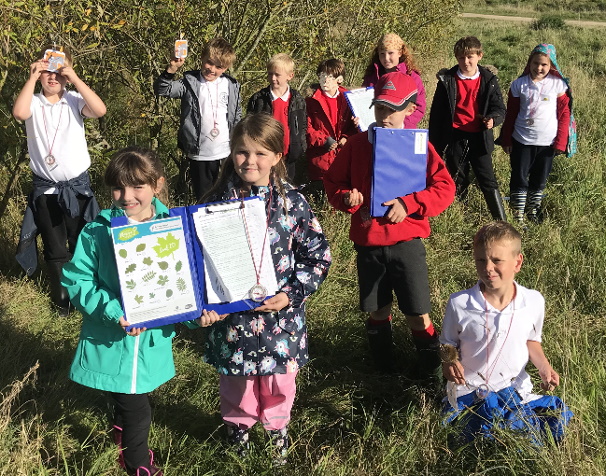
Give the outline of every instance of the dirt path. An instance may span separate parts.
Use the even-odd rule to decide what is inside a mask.
[[[470,18],[481,18],[499,21],[528,22],[536,20],[536,18],[532,17],[507,16],[501,15],[477,14],[475,13],[462,13],[460,16]],[[606,22],[592,21],[577,20],[573,20],[565,19],[566,24],[572,26],[589,27],[593,27],[602,28],[606,30]]]

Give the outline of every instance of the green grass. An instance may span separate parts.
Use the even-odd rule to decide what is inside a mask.
[[[467,0],[463,2],[463,11],[470,13],[475,13],[499,15],[530,17],[538,17],[545,14],[551,14],[558,15],[566,19],[573,20],[606,21],[606,3],[600,0],[543,0],[521,1],[512,2],[507,0],[484,0],[472,2]]]
[[[546,223],[523,230],[525,262],[518,279],[523,285],[539,289],[546,297],[547,311],[544,333],[544,349],[563,380],[556,393],[564,398],[576,414],[563,445],[534,448],[521,438],[505,433],[499,435],[500,444],[479,444],[466,448],[448,449],[449,430],[440,425],[439,406],[405,375],[415,366],[408,331],[400,315],[395,316],[397,360],[404,374],[387,379],[373,375],[367,357],[362,313],[358,311],[354,254],[348,238],[348,217],[332,211],[326,203],[314,204],[331,244],[335,261],[329,277],[308,305],[311,363],[301,371],[291,429],[294,440],[290,466],[283,471],[272,470],[262,429],[254,428],[252,454],[244,462],[225,452],[218,402],[217,377],[212,368],[200,362],[205,332],[180,329],[174,345],[178,376],[153,393],[154,419],[150,441],[167,475],[255,475],[276,474],[313,475],[605,475],[606,372],[603,360],[606,350],[606,306],[605,161],[606,100],[602,91],[606,69],[606,45],[596,37],[595,30],[533,31],[526,25],[490,26],[482,20],[467,19],[460,25],[440,57],[422,60],[429,99],[433,93],[437,68],[453,65],[450,47],[459,36],[475,33],[485,44],[485,63],[498,65],[503,92],[523,68],[529,51],[539,42],[548,41],[557,45],[560,64],[573,81],[579,130],[579,153],[572,159],[559,158],[548,186]],[[121,475],[108,431],[110,410],[101,393],[71,383],[67,376],[80,328],[80,316],[61,319],[50,309],[43,279],[21,280],[9,252],[0,259],[0,338],[2,343],[0,382],[0,475]],[[433,232],[427,243],[434,320],[439,325],[448,294],[473,285],[475,277],[469,244],[474,231],[491,218],[476,187],[472,190],[468,207],[456,203],[432,222]],[[14,249],[23,201],[14,200],[0,225],[0,239],[8,250]],[[507,157],[500,151],[495,152],[495,162],[502,189],[505,193],[509,175]],[[39,367],[27,377],[26,373],[39,362]]]

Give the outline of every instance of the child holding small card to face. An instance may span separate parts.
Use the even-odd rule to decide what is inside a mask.
[[[43,252],[50,280],[51,298],[62,316],[69,314],[69,301],[66,291],[60,284],[61,267],[71,258],[79,234],[85,223],[93,220],[99,209],[91,188],[88,170],[91,162],[85,137],[84,118],[99,118],[105,114],[106,108],[100,97],[83,82],[73,69],[70,52],[66,49],[60,51],[49,45],[41,51],[36,62],[31,64],[29,78],[15,101],[12,115],[18,120],[25,121],[30,167],[33,173],[33,190],[30,194],[22,228],[17,259],[28,275],[33,274],[37,266],[36,237],[40,233],[43,244]],[[66,86],[70,82],[78,91],[67,91]],[[38,81],[41,85],[41,92],[36,95],[35,90]]]
[[[162,471],[155,466],[152,452],[148,449],[148,435],[151,423],[151,409],[148,394],[175,375],[172,348],[172,340],[175,334],[173,324],[151,329],[139,328],[128,331],[129,323],[125,318],[122,306],[119,279],[110,230],[112,217],[126,216],[132,224],[168,217],[168,209],[156,196],[163,191],[165,181],[162,162],[151,150],[130,147],[117,152],[112,158],[105,173],[105,182],[111,189],[113,203],[110,209],[102,210],[94,221],[86,225],[81,234],[72,260],[65,265],[62,281],[74,305],[82,314],[83,320],[80,338],[70,372],[70,378],[79,384],[107,392],[115,408],[113,432],[114,440],[119,448],[119,463],[129,474],[139,476],[163,475]],[[219,318],[214,311],[204,311],[198,323],[203,325]]]
[[[181,100],[180,125],[178,135],[178,146],[188,158],[190,177],[195,196],[198,201],[214,184],[218,176],[223,160],[230,155],[230,136],[235,125],[241,119],[240,85],[235,79],[225,73],[232,65],[236,57],[233,47],[223,38],[215,38],[204,46],[201,57],[202,67],[198,70],[186,71],[181,79],[175,80],[175,75],[185,62],[182,49],[175,46],[175,50],[167,67],[154,82],[154,90],[157,95]]]
[[[227,426],[229,442],[240,456],[246,455],[248,447],[248,430],[259,420],[269,433],[275,453],[275,464],[285,464],[289,441],[287,428],[296,391],[295,378],[300,367],[309,360],[305,316],[305,301],[317,289],[326,276],[331,262],[329,247],[318,222],[304,197],[286,181],[286,169],[283,161],[284,133],[281,123],[268,114],[253,114],[245,117],[234,129],[231,158],[226,162],[216,187],[205,197],[205,201],[258,196],[265,202],[267,217],[267,232],[278,288],[274,296],[266,298],[268,291],[259,283],[251,287],[251,298],[262,302],[261,306],[251,311],[231,314],[225,319],[213,324],[210,330],[204,360],[216,367],[220,375],[221,414]],[[258,277],[262,274],[261,263],[253,263]]]

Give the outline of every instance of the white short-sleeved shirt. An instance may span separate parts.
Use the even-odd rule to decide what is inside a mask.
[[[450,344],[460,349],[460,359],[464,369],[467,385],[457,385],[448,381],[448,393],[456,391],[456,398],[474,391],[481,385],[486,383],[491,391],[497,391],[512,386],[519,392],[523,400],[528,398],[532,390],[532,383],[525,369],[529,359],[527,340],[541,342],[542,330],[544,318],[544,298],[538,291],[528,289],[516,283],[516,297],[502,312],[496,309],[486,301],[478,283],[472,288],[451,295],[446,310],[440,340],[441,344]],[[487,383],[483,377],[489,378]]]
[[[230,133],[227,120],[228,106],[228,79],[222,76],[211,82],[206,81],[203,77],[200,82],[199,95],[199,104],[201,116],[202,117],[200,134],[201,140],[200,144],[199,155],[192,156],[188,157],[193,160],[204,161],[211,161],[223,159],[229,156],[230,152]],[[210,131],[215,127],[215,120],[219,135],[213,138]]]
[[[513,81],[510,88],[512,96],[520,98],[520,110],[515,122],[513,138],[517,141],[525,145],[548,146],[552,144],[557,134],[558,123],[557,116],[557,97],[568,89],[566,83],[560,78],[549,73],[542,81],[534,83],[528,74]]]
[[[28,150],[30,157],[30,167],[35,174],[50,181],[57,182],[69,180],[78,176],[90,167],[91,161],[85,138],[83,109],[86,104],[80,93],[72,91],[65,91],[61,99],[54,104],[50,103],[43,94],[37,94],[33,96],[30,110],[32,115],[25,121],[27,137]],[[52,166],[48,166],[44,160],[50,154],[51,149],[57,165],[51,170]]]

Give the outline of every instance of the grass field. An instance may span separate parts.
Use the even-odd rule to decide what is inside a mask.
[[[308,317],[312,362],[299,374],[299,390],[291,426],[294,443],[288,468],[272,470],[262,429],[254,428],[252,454],[244,462],[225,452],[218,408],[217,378],[213,369],[200,362],[204,332],[181,329],[174,345],[178,376],[153,393],[154,417],[150,442],[168,476],[257,474],[326,475],[606,475],[605,427],[606,355],[606,277],[606,236],[603,225],[606,221],[605,153],[606,107],[603,85],[606,74],[606,42],[593,31],[577,29],[534,31],[525,26],[501,23],[493,26],[471,18],[458,25],[451,41],[469,33],[478,36],[486,46],[484,64],[496,64],[504,93],[523,68],[529,51],[540,41],[557,45],[560,65],[572,79],[579,132],[579,153],[572,159],[558,158],[548,186],[546,222],[523,231],[525,262],[518,281],[541,291],[548,302],[543,345],[563,383],[557,390],[576,414],[564,443],[535,448],[519,437],[506,433],[498,434],[498,443],[449,450],[447,443],[449,430],[441,426],[439,406],[406,376],[415,364],[408,333],[401,316],[395,315],[395,329],[401,375],[387,379],[373,375],[367,357],[362,313],[357,310],[354,252],[347,237],[348,218],[320,202],[315,207],[333,248],[334,264],[329,277],[308,306]],[[0,260],[0,339],[2,343],[0,382],[0,475],[121,475],[108,431],[110,411],[102,394],[75,384],[66,379],[80,327],[79,314],[62,320],[51,309],[42,282],[20,279],[9,251]],[[475,283],[469,243],[474,231],[491,218],[478,191],[474,187],[468,208],[456,203],[432,222],[433,235],[427,243],[434,320],[439,324],[448,295]],[[23,204],[23,199],[13,201],[0,227],[0,240],[5,250],[14,250]],[[441,57],[420,59],[430,99],[433,95],[435,70],[454,64],[447,44]],[[503,193],[507,188],[509,170],[506,156],[499,150],[494,157]]]
[[[463,2],[463,11],[473,13],[482,13],[498,15],[523,16],[530,17],[538,17],[545,14],[555,14],[567,19],[580,20],[606,21],[606,4],[600,0],[581,0],[577,1],[569,0],[541,0],[519,1],[512,2],[505,0],[482,0],[478,2],[466,1]]]

